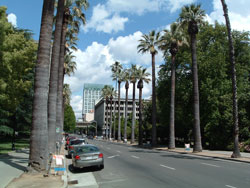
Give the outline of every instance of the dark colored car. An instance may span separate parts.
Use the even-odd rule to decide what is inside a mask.
[[[82,145],[87,144],[86,140],[84,139],[80,139],[82,138],[78,139],[74,139],[70,140],[70,142],[68,146],[68,157],[72,157],[71,156],[74,152],[74,147],[79,146],[77,145]]]
[[[73,136],[69,136],[66,138],[65,149],[68,149],[68,146],[70,142],[70,140],[76,139],[77,138]]]
[[[72,164],[74,168],[81,168],[93,166],[97,166],[99,169],[103,169],[104,167],[104,159],[103,154],[99,149],[99,148],[95,146],[90,144],[86,144],[76,148],[74,153],[72,156]]]

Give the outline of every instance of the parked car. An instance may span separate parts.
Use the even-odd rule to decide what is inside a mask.
[[[81,145],[83,145],[87,143],[85,139],[73,139],[71,140],[70,141],[70,142],[68,146],[68,157],[72,157],[71,156],[74,152],[74,147]]]
[[[72,162],[73,168],[81,168],[93,166],[97,166],[99,169],[103,169],[104,167],[104,158],[103,154],[99,149],[99,148],[91,144],[87,144],[76,148],[75,151],[72,156]]]
[[[76,137],[72,136],[68,136],[66,139],[65,148],[67,151],[68,147],[68,146],[70,142],[70,140],[76,139]]]

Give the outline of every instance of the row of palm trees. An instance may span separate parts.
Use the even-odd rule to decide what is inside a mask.
[[[177,21],[171,25],[170,30],[164,30],[163,33],[152,31],[148,34],[144,34],[139,41],[138,52],[145,53],[150,52],[152,59],[152,145],[156,145],[156,105],[155,82],[155,56],[157,53],[157,48],[163,51],[165,60],[170,52],[171,56],[171,89],[169,135],[169,142],[168,146],[170,150],[175,148],[175,100],[175,58],[179,48],[183,45],[190,46],[192,58],[193,92],[193,110],[194,120],[193,124],[194,136],[194,143],[193,152],[201,152],[202,150],[200,124],[199,94],[198,79],[197,57],[196,46],[197,41],[196,37],[199,31],[199,26],[205,22],[205,12],[201,9],[201,5],[190,4],[192,5],[183,7],[181,12]],[[230,23],[227,6],[225,0],[221,0],[227,25],[229,42],[230,55],[230,59],[232,67],[232,77],[233,99],[233,106],[234,132],[234,149],[232,157],[240,157],[238,140],[239,132],[238,119],[237,96],[236,76],[234,52]]]
[[[73,56],[69,49],[75,49],[77,35],[79,32],[81,23],[85,24],[85,16],[82,10],[87,9],[89,5],[87,0],[44,0],[43,6],[41,26],[37,59],[37,63],[35,69],[35,74],[34,93],[32,119],[32,125],[29,162],[30,171],[44,171],[47,167],[48,153],[55,153],[56,149],[56,142],[59,142],[62,136],[64,112],[63,91],[64,74],[68,74],[75,69],[75,62],[72,60]],[[56,16],[54,19],[55,5],[57,6]],[[53,28],[55,28],[53,33]]]
[[[124,69],[120,62],[115,62],[112,66],[111,64],[112,77],[116,82],[116,90],[118,84],[118,136],[117,134],[118,141],[121,141],[121,128],[120,105],[120,95],[121,83],[124,82],[126,94],[125,95],[125,110],[124,133],[124,142],[127,142],[127,128],[128,118],[127,114],[128,108],[128,95],[129,83],[132,83],[133,87],[132,97],[133,105],[132,117],[131,138],[131,143],[135,143],[135,127],[136,119],[135,121],[136,111],[135,95],[136,91],[136,83],[139,90],[139,145],[142,145],[142,96],[143,82],[147,83],[151,80],[148,78],[150,74],[148,73],[146,68],[141,67],[137,67],[137,66],[132,64],[130,69]],[[115,96],[116,98],[116,92],[113,87],[106,85],[102,91],[102,97],[106,99],[106,105],[110,104],[110,111],[109,133],[108,135],[108,129],[106,124],[106,138],[112,139],[112,124],[113,126],[112,117],[112,101]],[[116,132],[114,125],[113,133],[113,137],[116,138]],[[116,101],[114,104],[114,109],[116,109]],[[115,110],[113,114],[116,114]],[[117,118],[114,118],[114,122],[115,120]],[[115,121],[114,124],[115,126]]]

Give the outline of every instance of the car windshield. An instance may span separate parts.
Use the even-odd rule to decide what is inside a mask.
[[[93,146],[83,146],[85,147],[81,147],[77,148],[77,153],[87,153],[98,152],[99,150],[97,147]]]

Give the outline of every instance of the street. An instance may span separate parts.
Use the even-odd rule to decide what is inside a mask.
[[[89,143],[97,145],[104,154],[104,162],[105,166],[103,170],[99,171],[94,170],[93,174],[100,188],[112,188],[110,187],[121,188],[135,187],[138,188],[164,188],[168,187],[175,188],[185,187],[188,188],[192,187],[203,188],[229,187],[230,188],[250,188],[250,164],[211,158],[207,157],[198,157],[186,154],[179,154],[171,152],[143,149],[122,144],[96,140],[90,140]]]

